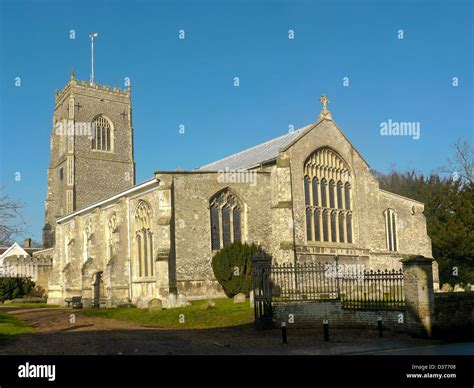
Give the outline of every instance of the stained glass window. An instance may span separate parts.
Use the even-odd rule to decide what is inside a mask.
[[[240,218],[241,209],[237,206],[236,206],[233,211],[233,233],[234,241],[241,241],[241,216]]]

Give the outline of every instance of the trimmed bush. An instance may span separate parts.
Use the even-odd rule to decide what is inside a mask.
[[[17,304],[20,303],[34,304],[43,303],[47,303],[47,299],[46,298],[36,297],[32,297],[26,296],[26,297],[14,299],[11,300],[11,303]]]
[[[4,302],[5,300],[9,300],[21,298],[28,294],[32,291],[36,284],[30,278],[22,277],[0,277],[0,302]]]
[[[216,278],[223,288],[227,296],[231,298],[240,293],[242,293],[248,296],[252,288],[252,268],[251,257],[258,252],[266,254],[261,247],[254,244],[251,245],[235,242],[230,245],[222,249],[213,256],[212,263],[212,267]]]

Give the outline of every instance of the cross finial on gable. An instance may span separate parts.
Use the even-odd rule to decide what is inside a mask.
[[[330,102],[328,98],[327,98],[325,94],[323,94],[320,98],[320,102],[321,102],[323,106],[323,110],[325,110],[328,108],[326,107],[329,102]]]
[[[322,103],[323,107],[323,108],[319,116],[319,119],[327,119],[332,120],[332,117],[328,109],[327,110],[327,105],[330,101],[329,100],[324,93],[320,98],[320,102]]]

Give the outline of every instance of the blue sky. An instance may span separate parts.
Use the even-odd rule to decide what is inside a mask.
[[[138,182],[150,178],[155,170],[191,169],[285,133],[290,125],[301,127],[315,120],[320,110],[319,96],[325,92],[330,100],[329,108],[336,122],[372,167],[380,171],[413,169],[426,173],[443,164],[451,154],[450,145],[459,138],[473,140],[473,38],[473,7],[471,1],[261,1],[194,2],[62,1],[0,1],[0,76],[1,182],[10,196],[25,203],[24,215],[32,236],[40,241],[44,214],[44,204],[55,88],[61,89],[68,80],[71,66],[78,78],[88,80],[90,72],[90,46],[88,34],[94,31],[99,33],[95,48],[95,78],[98,83],[123,87],[124,77],[131,78],[135,136],[135,150]],[[421,138],[380,136],[380,124],[389,120],[420,122]],[[178,39],[179,29],[185,30],[185,40]],[[234,77],[240,77],[240,87],[233,86]],[[453,77],[459,77],[459,87],[452,86]],[[185,134],[178,133],[179,124],[185,124]],[[289,29],[294,30],[295,39],[288,39]],[[15,77],[21,77],[21,87],[15,86]],[[404,39],[397,39],[398,30],[403,30]],[[349,77],[349,87],[343,85],[343,77]],[[15,172],[21,172],[21,181],[15,181]],[[76,39],[68,38],[73,28]]]

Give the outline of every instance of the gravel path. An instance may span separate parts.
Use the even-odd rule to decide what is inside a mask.
[[[406,335],[389,331],[385,332],[384,338],[378,338],[376,330],[331,330],[331,342],[324,342],[322,338],[322,330],[294,328],[288,326],[288,345],[281,345],[280,330],[257,331],[250,325],[216,329],[196,329],[192,330],[166,329],[115,320],[83,316],[70,309],[33,309],[13,307],[2,307],[0,311],[8,311],[35,328],[35,333],[22,335],[14,342],[0,346],[0,355],[60,355],[175,354],[306,354],[346,354],[430,345],[440,343],[440,341],[412,338]],[[75,314],[75,324],[70,323],[70,314]]]

